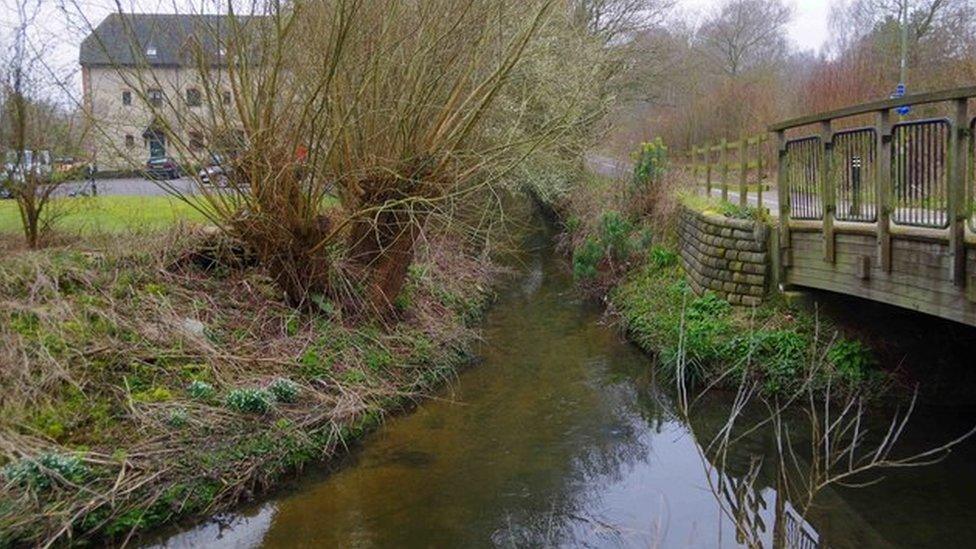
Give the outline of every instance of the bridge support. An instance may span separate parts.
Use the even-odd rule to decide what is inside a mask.
[[[878,155],[878,160],[876,180],[877,190],[877,231],[878,263],[880,268],[887,273],[891,273],[891,241],[890,226],[892,178],[891,173],[892,151],[892,129],[889,110],[882,110],[877,113],[877,130],[876,134]]]
[[[833,146],[833,133],[830,119],[820,123],[821,158],[820,174],[821,182],[821,192],[823,204],[823,221],[824,259],[829,263],[834,263],[835,256],[834,214],[836,206],[834,187],[832,154]]]
[[[952,269],[951,278],[956,286],[965,287],[966,252],[964,238],[968,214],[966,207],[966,182],[969,163],[968,154],[969,139],[968,100],[963,98],[953,101],[952,128],[949,144],[948,166],[949,188],[948,205],[950,240],[950,253],[952,257]]]

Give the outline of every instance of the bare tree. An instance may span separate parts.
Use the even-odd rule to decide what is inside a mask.
[[[710,57],[721,70],[731,76],[736,76],[747,70],[766,63],[772,63],[781,59],[788,49],[785,36],[785,28],[792,17],[792,10],[780,0],[728,0],[707,18],[700,30],[700,38],[704,53]]]
[[[14,5],[15,21],[0,67],[0,149],[4,163],[0,185],[17,203],[26,242],[29,247],[36,248],[41,244],[42,238],[54,219],[51,201],[63,179],[53,172],[51,164],[52,155],[75,152],[77,146],[76,117],[57,101],[59,82],[52,82],[53,68],[44,62],[49,44],[35,36],[37,22],[42,13],[42,3],[28,0],[17,0]]]

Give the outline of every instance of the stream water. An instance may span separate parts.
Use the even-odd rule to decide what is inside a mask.
[[[775,486],[762,474],[742,501],[733,494],[756,456],[770,460],[773,444],[759,435],[738,443],[721,473],[702,459],[700,448],[726,420],[733,395],[716,392],[699,404],[690,423],[675,413],[669,386],[655,379],[650,359],[600,323],[601,309],[578,298],[566,271],[541,232],[528,240],[523,274],[507,288],[488,316],[479,363],[461,374],[457,382],[410,414],[391,419],[357,450],[327,470],[307,473],[272,498],[156,541],[167,547],[397,547],[590,546],[732,547],[741,545],[728,510],[742,507],[759,540],[771,547],[776,507],[785,515],[786,540],[798,547],[974,546],[976,534],[976,447],[967,443],[938,464],[919,469],[886,472],[882,482],[865,488],[828,488],[803,518],[785,500],[777,507]],[[966,430],[976,416],[970,409],[918,412],[903,441],[906,451],[945,441]]]

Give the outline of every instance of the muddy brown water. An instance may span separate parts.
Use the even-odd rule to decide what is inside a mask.
[[[166,547],[486,547],[498,546],[677,547],[732,547],[741,545],[728,514],[729,499],[713,489],[719,477],[737,483],[754,457],[770,459],[771,443],[761,437],[737,444],[725,470],[718,473],[701,458],[700,447],[726,418],[733,395],[716,393],[703,399],[689,424],[676,415],[668,384],[655,378],[651,360],[602,323],[600,308],[579,298],[565,269],[542,232],[529,239],[522,275],[506,289],[488,316],[478,364],[462,373],[453,385],[412,413],[391,419],[348,456],[327,470],[307,472],[266,500],[149,542]],[[800,517],[786,501],[788,538],[801,547],[959,547],[976,545],[976,448],[968,442],[940,463],[920,469],[887,471],[880,483],[867,488],[829,488],[805,517]],[[918,412],[902,442],[905,452],[945,441],[966,430],[976,417],[970,408]],[[761,474],[748,503],[758,538],[770,547],[777,493]]]

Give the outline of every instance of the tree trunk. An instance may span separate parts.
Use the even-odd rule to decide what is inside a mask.
[[[367,304],[382,315],[392,311],[394,302],[405,284],[409,267],[413,259],[415,243],[419,232],[419,221],[405,212],[384,211],[375,217],[358,220],[353,223],[349,241],[351,257],[362,269],[366,290]]]

